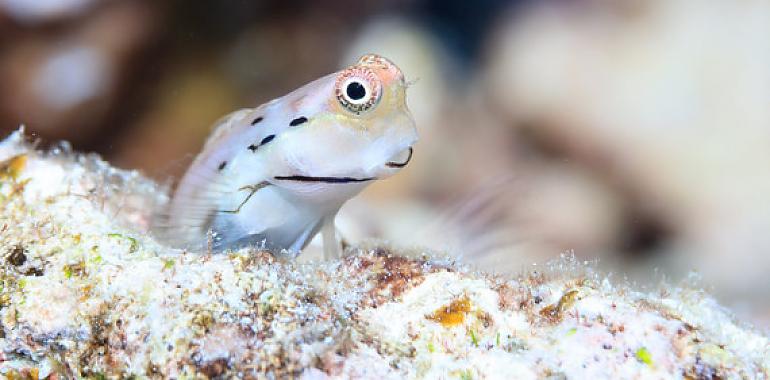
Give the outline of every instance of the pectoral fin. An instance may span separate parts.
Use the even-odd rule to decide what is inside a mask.
[[[323,218],[322,232],[324,256],[325,261],[337,259],[341,258],[340,245],[336,235],[336,227],[334,222],[336,215],[336,213]]]

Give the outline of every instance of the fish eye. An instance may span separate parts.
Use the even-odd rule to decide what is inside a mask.
[[[369,70],[362,68],[352,68],[342,72],[338,78],[335,88],[335,92],[338,100],[345,109],[358,115],[373,108],[379,100],[381,92],[381,86],[378,78]]]
[[[346,90],[347,97],[353,100],[359,100],[365,97],[366,93],[366,89],[364,85],[357,81],[353,81],[348,84]]]

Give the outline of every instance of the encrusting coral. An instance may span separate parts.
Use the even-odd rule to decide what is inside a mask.
[[[516,378],[671,378],[694,379],[729,378],[766,379],[770,376],[770,342],[767,337],[735,321],[731,315],[701,290],[668,286],[648,293],[609,283],[608,278],[566,256],[540,270],[511,278],[479,273],[450,260],[425,257],[409,258],[382,246],[348,248],[344,260],[321,263],[303,263],[275,260],[270,254],[249,248],[227,254],[192,253],[165,247],[146,233],[153,209],[167,201],[167,191],[136,173],[115,169],[95,156],[74,154],[63,149],[40,153],[25,142],[20,131],[0,143],[0,239],[2,258],[0,373],[9,378],[191,378],[220,377],[267,378]]]

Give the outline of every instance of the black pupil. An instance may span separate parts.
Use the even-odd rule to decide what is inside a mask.
[[[365,87],[361,83],[357,82],[352,82],[347,85],[346,92],[349,98],[353,100],[359,100],[363,98],[366,94]]]

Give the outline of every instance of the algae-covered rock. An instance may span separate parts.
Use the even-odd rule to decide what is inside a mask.
[[[509,278],[476,272],[450,260],[425,257],[409,258],[384,246],[349,248],[343,260],[320,263],[280,262],[267,253],[249,249],[218,255],[178,250],[161,245],[146,233],[153,210],[167,201],[167,190],[133,172],[114,169],[97,157],[74,154],[62,149],[40,153],[24,142],[18,132],[0,144],[0,246],[2,257],[0,372],[8,378],[191,378],[219,377],[268,378],[519,378],[726,378],[767,379],[770,375],[770,340],[738,322],[702,290],[668,287],[652,292],[639,292],[615,283],[567,256],[539,270]]]

